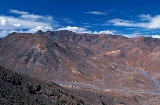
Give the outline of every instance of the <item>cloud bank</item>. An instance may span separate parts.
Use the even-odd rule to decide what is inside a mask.
[[[53,20],[53,17],[49,16],[44,16],[32,14],[28,12],[15,10],[10,10],[9,13],[14,15],[8,16],[0,16],[0,36],[3,37],[13,31],[16,31],[20,32],[25,31],[23,32],[28,32],[32,33],[40,29],[44,31],[49,30],[53,30],[53,27],[58,27],[59,25],[57,21]]]
[[[93,32],[89,30],[88,30],[85,28],[77,27],[73,26],[75,27],[69,26],[65,27],[64,27],[57,29],[60,30],[66,30],[78,33],[83,33],[96,34],[116,34],[113,32],[117,32],[113,30],[109,30],[97,31],[93,31]]]

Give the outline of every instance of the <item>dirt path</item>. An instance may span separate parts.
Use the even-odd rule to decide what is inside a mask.
[[[103,91],[114,91],[128,93],[134,93],[145,94],[156,95],[160,95],[160,93],[152,92],[142,91],[132,90],[118,89],[112,88],[100,87],[89,84],[79,83],[75,82],[77,83],[73,82],[57,82],[57,84],[63,87],[67,87],[81,89],[89,89]]]

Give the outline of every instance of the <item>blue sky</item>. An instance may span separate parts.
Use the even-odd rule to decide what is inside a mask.
[[[24,32],[33,33],[39,30],[45,31],[50,30],[69,30],[80,33],[90,33],[99,34],[103,33],[110,34],[118,34],[130,37],[139,36],[151,36],[156,38],[160,38],[160,5],[159,7],[160,1],[158,0],[28,0],[24,1],[20,0],[0,0],[0,37],[3,37],[10,33],[15,31],[18,32]]]

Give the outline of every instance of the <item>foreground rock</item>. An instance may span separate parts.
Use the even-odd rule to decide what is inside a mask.
[[[78,98],[70,92],[63,88],[51,82],[46,82],[38,80],[34,78],[30,78],[29,76],[24,75],[15,73],[10,70],[0,67],[0,104],[3,105],[43,105],[87,105],[87,103],[81,99]],[[89,103],[88,105],[90,105]]]

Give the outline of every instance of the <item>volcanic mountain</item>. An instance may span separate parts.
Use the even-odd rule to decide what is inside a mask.
[[[123,36],[117,35],[102,34],[98,35],[94,34],[81,34],[72,32],[70,31],[63,30],[59,31],[48,31],[46,32],[38,31],[34,34],[22,33],[12,33],[6,37],[0,40],[0,66],[6,67],[16,71],[16,72],[26,74],[43,80],[52,81],[62,86],[66,87],[70,87],[78,89],[93,89],[97,91],[110,91],[126,93],[131,93],[153,95],[160,95],[160,39],[148,37],[127,38]],[[154,105],[153,100],[149,101],[143,101],[149,103],[150,102]]]

